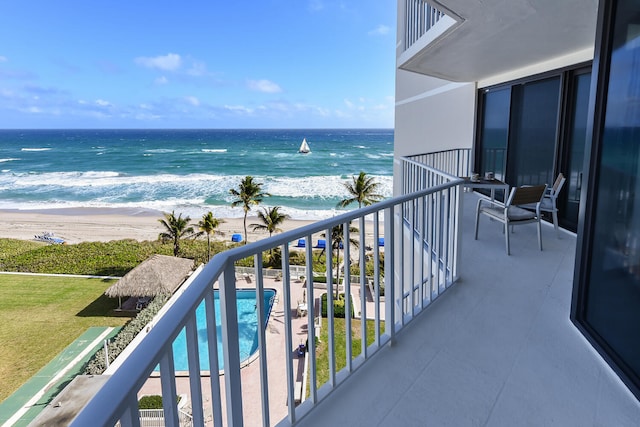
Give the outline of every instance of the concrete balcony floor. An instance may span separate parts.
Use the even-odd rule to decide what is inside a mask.
[[[501,224],[482,217],[478,241],[473,240],[474,214],[476,195],[464,193],[463,241],[458,282],[401,332],[393,345],[382,350],[298,424],[302,426],[350,425],[358,426],[637,426],[640,419],[640,404],[570,322],[569,317],[576,243],[575,236],[563,232],[559,239],[551,226],[543,226],[543,252],[538,251],[535,224],[517,226],[511,237],[511,256],[506,256]]]

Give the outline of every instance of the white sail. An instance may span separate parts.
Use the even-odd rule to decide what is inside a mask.
[[[309,146],[307,142],[306,143],[306,138],[305,139],[304,137],[301,145],[299,149],[299,153],[310,153],[311,151]]]

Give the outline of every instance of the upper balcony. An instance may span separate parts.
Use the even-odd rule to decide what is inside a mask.
[[[425,0],[403,0],[398,10],[398,22],[401,45],[398,50],[398,68],[456,82],[469,82],[478,81],[532,65],[570,55],[581,55],[577,62],[591,59],[594,47],[597,12],[597,2],[590,0],[565,0],[561,2],[550,0],[516,0],[508,1],[494,0],[484,1],[452,0],[431,1]],[[428,27],[428,31],[418,31],[424,27],[424,14],[420,10],[439,10],[439,20]]]
[[[636,425],[640,415],[640,404],[569,321],[576,239],[568,232],[558,238],[552,227],[543,227],[543,251],[538,250],[534,225],[519,227],[512,236],[511,256],[506,256],[501,224],[484,219],[478,241],[473,238],[477,194],[463,191],[462,180],[453,175],[468,173],[469,150],[457,150],[403,160],[403,190],[408,194],[217,255],[168,306],[164,315],[149,326],[148,333],[74,420],[72,426],[140,426],[137,398],[151,390],[164,396],[188,395],[194,425],[441,425]],[[359,241],[358,245],[346,242],[341,249],[345,260],[364,269],[365,257],[373,260],[372,278],[346,276],[340,291],[345,293],[345,312],[355,311],[355,318],[346,317],[342,332],[329,303],[326,320],[319,322],[316,317],[321,290],[309,279],[302,286],[290,264],[290,245],[303,237],[308,243],[323,232],[328,234],[343,225],[344,242]],[[275,285],[279,292],[268,323],[259,320],[258,356],[245,364],[239,359],[236,290],[244,281],[235,274],[234,261],[249,256],[255,257],[254,283],[244,283],[263,295],[265,286]],[[200,371],[198,335],[208,336],[211,372],[218,370],[216,339],[220,333],[225,371],[220,377]],[[188,373],[176,376],[171,343],[185,326],[188,355]],[[282,277],[276,284],[261,266],[263,252],[279,247],[283,260]],[[165,425],[179,425],[179,413],[172,399],[165,399]],[[202,331],[195,327],[195,308],[205,301],[208,326]],[[221,325],[214,325],[213,287],[220,289]],[[317,325],[326,329],[325,359],[320,358]],[[267,309],[260,298],[255,307],[260,320]],[[300,358],[294,349],[307,342],[307,352]],[[374,334],[368,346],[364,318]],[[310,245],[305,245],[306,259],[315,256]],[[320,370],[326,371],[327,382],[318,380]],[[386,290],[383,301],[378,291],[383,282]],[[304,275],[314,277],[309,261]],[[333,251],[328,252],[327,266],[332,265]],[[343,340],[345,353],[335,351]],[[335,289],[330,278],[324,289]],[[352,235],[350,225],[356,226],[360,232]],[[159,363],[159,376],[151,372]],[[306,303],[301,313],[299,297]]]

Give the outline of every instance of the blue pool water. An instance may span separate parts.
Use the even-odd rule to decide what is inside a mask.
[[[258,328],[256,304],[256,290],[237,290],[237,302],[240,357],[241,362],[247,359],[258,349]],[[205,306],[204,300],[196,310],[196,315],[198,334],[198,345],[201,370],[206,371],[210,370],[206,327]],[[183,329],[173,344],[175,371],[188,371],[188,363],[186,347],[186,334]],[[220,370],[224,369],[221,326],[219,292],[214,290],[215,319],[217,327],[217,341],[219,366]],[[265,316],[265,326],[271,311],[275,290],[266,288],[264,292]]]

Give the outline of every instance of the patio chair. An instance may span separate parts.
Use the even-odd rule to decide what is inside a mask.
[[[503,231],[505,235],[506,251],[510,256],[510,239],[509,226],[519,225],[537,222],[538,232],[538,241],[540,250],[542,250],[541,228],[540,217],[540,205],[547,186],[545,185],[535,186],[524,186],[512,188],[506,203],[502,203],[498,201],[481,198],[478,202],[476,211],[475,232],[475,238],[477,241],[480,215],[483,214],[504,224]],[[536,207],[534,212],[519,206],[530,204]]]
[[[558,222],[558,211],[556,202],[558,195],[562,188],[566,180],[566,179],[561,172],[556,179],[552,187],[547,189],[543,198],[540,204],[540,211],[549,212],[551,213],[555,230],[558,237],[560,237]],[[535,209],[535,204],[520,206],[527,209]]]

